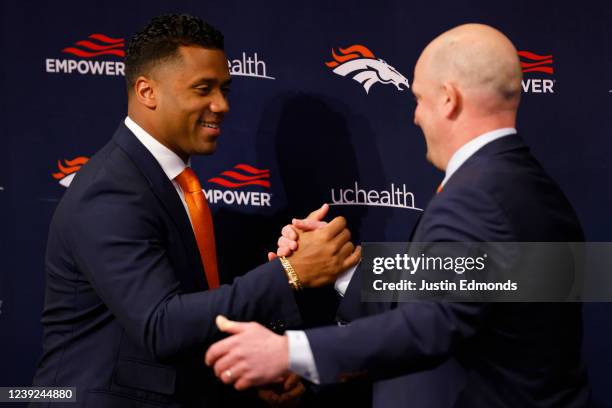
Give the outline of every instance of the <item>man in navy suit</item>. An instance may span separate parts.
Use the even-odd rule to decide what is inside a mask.
[[[34,381],[35,386],[77,387],[77,403],[90,407],[220,406],[222,402],[222,384],[202,361],[208,345],[223,337],[213,321],[221,313],[240,320],[256,320],[276,331],[299,324],[300,318],[293,294],[295,288],[319,286],[334,281],[337,274],[359,261],[359,250],[354,250],[344,219],[336,218],[329,226],[306,237],[306,245],[282,262],[276,259],[237,278],[233,283],[219,286],[205,264],[216,266],[216,254],[202,252],[203,245],[214,243],[214,235],[202,243],[196,231],[202,231],[199,219],[204,201],[192,208],[187,194],[202,195],[201,188],[186,187],[179,181],[182,174],[191,173],[190,156],[214,153],[228,102],[230,78],[221,33],[198,18],[181,14],[157,17],[132,39],[127,51],[128,115],[111,140],[81,169],[58,206],[50,226],[46,260],[46,293],[42,322],[44,327],[43,352]]]
[[[362,376],[378,379],[395,378],[391,387],[378,387],[373,398],[380,406],[477,407],[583,407],[588,404],[589,392],[585,370],[580,357],[581,333],[581,306],[575,303],[460,303],[427,301],[402,303],[381,313],[366,305],[354,305],[361,289],[360,278],[353,276],[339,312],[351,321],[348,325],[287,332],[282,337],[258,325],[220,319],[220,328],[234,335],[209,347],[206,359],[220,377],[227,369],[240,374],[223,380],[239,389],[263,383],[290,370],[316,383],[325,384]],[[568,200],[532,155],[515,129],[522,75],[516,49],[502,33],[488,26],[468,24],[453,29],[439,36],[426,47],[415,66],[413,92],[416,98],[415,123],[423,130],[427,146],[427,160],[446,173],[436,195],[425,210],[413,234],[413,242],[572,242],[584,240],[581,226]],[[298,223],[279,241],[281,255],[299,247],[302,231],[324,225],[320,217]],[[411,378],[398,376],[432,370],[422,390],[411,387]],[[283,337],[279,346],[258,354],[252,353],[260,342],[270,342]],[[264,361],[275,370],[259,370],[259,361]],[[415,394],[396,392],[404,385]],[[436,370],[452,361],[454,366]]]

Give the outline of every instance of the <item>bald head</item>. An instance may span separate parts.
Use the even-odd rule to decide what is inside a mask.
[[[477,99],[479,106],[490,109],[517,109],[520,97],[522,73],[517,51],[511,41],[501,32],[489,26],[478,24],[465,24],[452,29],[440,35],[429,44],[423,52],[418,62],[422,64],[423,72],[436,82],[443,83],[447,81],[455,84],[462,91],[469,102],[471,98]]]
[[[471,139],[492,130],[509,127],[515,127],[516,115],[520,99],[522,73],[517,51],[509,39],[499,31],[489,26],[478,24],[466,24],[452,29],[435,38],[424,50],[418,60],[415,69],[412,90],[416,98],[415,123],[423,129],[428,148],[427,157],[438,168],[445,169],[452,154]]]

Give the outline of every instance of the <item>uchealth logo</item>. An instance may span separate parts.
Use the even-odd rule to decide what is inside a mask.
[[[554,88],[555,80],[547,76],[554,75],[553,60],[553,55],[540,55],[530,51],[519,51],[518,53],[520,60],[522,71],[525,74],[530,73],[530,75],[524,77],[522,81],[522,88],[525,93],[554,93]],[[533,77],[534,74],[539,76]]]
[[[78,171],[90,158],[84,157],[77,157],[71,160],[63,160],[62,164],[62,161],[58,160],[57,165],[59,172],[52,173],[52,177],[59,182],[59,184],[66,188],[69,187],[75,176]]]
[[[228,67],[232,76],[240,76],[263,79],[275,80],[275,78],[269,75],[267,68],[266,62],[255,52],[251,54],[248,54],[243,51],[240,58],[228,59]]]
[[[332,54],[333,60],[325,63],[335,74],[346,77],[350,77],[361,84],[367,93],[373,85],[377,83],[394,85],[400,92],[404,89],[409,89],[409,81],[393,67],[383,60],[375,57],[372,51],[362,45],[357,44],[344,48],[339,48],[339,54],[332,49]]]
[[[207,201],[212,204],[218,204],[261,207],[270,207],[272,194],[266,191],[257,191],[263,189],[271,189],[270,179],[270,170],[266,169],[261,169],[242,163],[236,165],[230,170],[224,171],[217,176],[209,179],[207,182],[223,188],[209,188],[204,190]]]
[[[415,198],[413,193],[408,190],[404,183],[400,186],[393,183],[387,188],[380,189],[367,189],[360,187],[356,180],[354,185],[346,188],[331,188],[331,200],[330,205],[359,206],[390,207],[422,211],[422,209],[415,206]]]
[[[118,76],[124,76],[125,66],[123,61],[118,61],[115,59],[125,57],[125,42],[123,38],[116,38],[110,37],[104,34],[95,33],[90,35],[85,39],[76,42],[72,45],[64,48],[60,51],[74,58],[47,58],[45,61],[45,69],[47,73],[55,73],[89,75]]]

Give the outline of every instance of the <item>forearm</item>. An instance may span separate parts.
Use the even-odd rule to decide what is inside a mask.
[[[357,320],[345,327],[332,327],[318,328],[306,331],[321,382],[324,383],[337,382],[355,375],[366,375],[375,379],[388,378],[437,366],[449,356],[460,342],[472,336],[480,323],[485,306],[476,304],[456,304],[426,303],[407,303],[398,308],[382,314]]]
[[[274,330],[282,330],[300,324],[300,316],[293,295],[282,269],[275,261],[261,266],[236,279],[231,285],[223,285],[216,290],[184,294],[176,294],[165,299],[144,320],[142,328],[138,334],[139,340],[156,356],[162,359],[168,358],[183,350],[199,346],[205,349],[213,342],[220,339],[221,335],[215,323],[215,317],[221,314],[239,321],[257,321]]]

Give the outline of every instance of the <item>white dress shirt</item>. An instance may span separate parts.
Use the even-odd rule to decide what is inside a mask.
[[[460,167],[468,159],[478,150],[487,144],[502,137],[517,133],[516,128],[501,128],[483,134],[473,139],[458,149],[451,157],[447,165],[445,176],[440,186],[443,187],[452,176]]]
[[[319,375],[314,358],[307,336],[304,331],[285,331],[288,338],[289,358],[289,367],[291,371],[316,384],[319,384]],[[452,156],[447,166],[444,179],[441,184],[442,188],[457,170],[477,151],[487,144],[502,137],[517,133],[516,128],[500,128],[481,135],[473,139],[458,149]],[[357,267],[356,266],[348,270],[338,277],[334,286],[337,292],[343,297]]]
[[[123,121],[128,128],[153,156],[159,164],[166,175],[174,186],[179,196],[191,223],[191,218],[189,212],[184,196],[183,190],[175,179],[186,167],[190,166],[190,160],[186,163],[175,153],[152,136],[136,123],[128,116]]]

